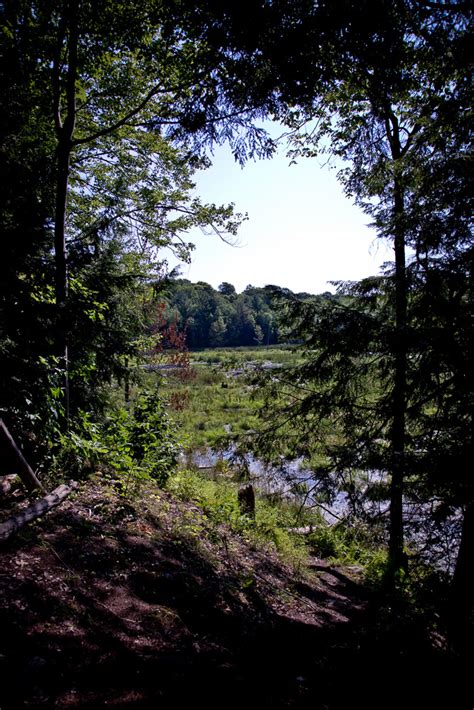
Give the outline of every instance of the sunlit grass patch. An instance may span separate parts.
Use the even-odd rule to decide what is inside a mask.
[[[258,412],[261,402],[251,383],[258,362],[269,362],[270,355],[276,361],[288,360],[295,355],[291,351],[284,349],[265,348],[257,349],[240,348],[215,351],[202,351],[191,354],[195,367],[195,376],[191,381],[183,383],[179,378],[178,373],[168,372],[163,387],[165,396],[172,408],[173,402],[184,400],[179,394],[186,390],[186,405],[179,411],[174,411],[174,415],[180,427],[185,448],[189,450],[200,448],[222,446],[225,441],[254,430],[258,423]]]
[[[241,511],[238,501],[238,483],[230,478],[227,471],[220,471],[218,465],[213,473],[218,479],[213,480],[192,469],[182,469],[175,472],[167,482],[167,489],[179,498],[193,502],[201,508],[208,519],[218,525],[228,525],[235,532],[239,533],[249,542],[258,546],[268,546],[278,551],[285,561],[297,569],[303,568],[308,556],[308,549],[305,539],[291,530],[303,523],[321,524],[321,519],[318,513],[310,510],[302,511],[298,505],[286,502],[272,501],[257,492],[255,507],[255,520]]]

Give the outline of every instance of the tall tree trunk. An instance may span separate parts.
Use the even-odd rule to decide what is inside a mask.
[[[68,280],[66,234],[66,220],[70,167],[76,116],[76,91],[78,36],[77,0],[65,4],[64,22],[60,29],[60,35],[58,39],[58,50],[54,70],[54,113],[57,138],[58,142],[56,156],[57,163],[54,241],[55,261],[55,293],[57,309],[57,350],[63,364],[63,382],[66,426],[69,419],[69,403],[70,399],[69,378],[68,329],[66,311],[68,292]],[[67,39],[67,69],[65,85],[65,95],[66,113],[63,121],[61,113],[61,97],[62,93],[61,76],[61,65],[62,45]]]
[[[456,563],[452,584],[449,615],[450,623],[450,641],[457,650],[464,651],[470,646],[472,651],[472,640],[471,636],[474,624],[474,598],[473,589],[474,555],[474,502],[471,501],[466,507],[464,512],[461,541]]]
[[[390,489],[390,535],[389,548],[390,566],[393,572],[405,566],[405,556],[403,551],[404,541],[403,508],[403,495],[405,471],[406,386],[407,370],[406,336],[407,314],[406,272],[405,241],[404,228],[402,223],[404,207],[402,189],[396,176],[394,184],[394,209],[395,231],[394,247],[395,255],[395,314],[396,318],[395,363],[393,396],[392,449],[392,465]]]
[[[404,218],[404,192],[400,173],[402,152],[400,138],[399,124],[396,116],[390,111],[386,126],[387,136],[390,142],[394,173],[393,184],[393,227],[395,266],[395,333],[394,356],[394,379],[393,388],[391,446],[392,453],[390,491],[389,565],[390,581],[394,582],[397,571],[402,568],[406,568],[406,557],[404,553],[403,495],[406,464],[405,458],[406,436],[406,399],[407,377],[407,339],[406,335],[407,319],[406,240]]]
[[[450,608],[448,616],[450,624],[449,633],[451,645],[458,651],[465,651],[469,649],[473,655],[472,638],[474,631],[474,587],[473,582],[474,574],[474,503],[471,486],[470,495],[468,490],[468,501],[464,511],[461,538],[451,588]],[[471,435],[465,459],[467,466],[472,461],[474,453],[474,412],[472,406],[470,419]],[[470,278],[470,289],[472,289],[474,268],[473,270],[471,261]],[[468,389],[472,393],[472,371],[469,378]],[[472,299],[472,290],[470,294]]]
[[[66,216],[70,158],[70,147],[66,141],[60,141],[57,152],[57,174],[55,228],[54,237],[55,259],[55,290],[57,310],[57,348],[58,354],[62,361],[65,416],[66,424],[69,419],[69,370],[68,337],[66,310],[68,291],[68,276],[66,242],[65,236],[66,230]]]
[[[125,360],[125,364],[124,387],[124,395],[125,403],[128,404],[130,403],[130,380],[129,361],[128,356]]]

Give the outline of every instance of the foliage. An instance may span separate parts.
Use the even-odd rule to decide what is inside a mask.
[[[63,471],[73,478],[79,478],[92,473],[107,460],[109,449],[102,430],[100,426],[92,420],[89,414],[85,412],[80,412],[80,416],[76,418],[74,428],[65,433],[60,433],[58,442],[51,452],[49,459],[46,459],[47,468],[45,473],[48,478],[52,478],[55,474],[61,476]]]
[[[43,448],[41,443],[52,434],[57,421],[57,399],[51,389],[57,386],[54,370],[59,363],[52,363],[51,330],[53,315],[51,280],[53,268],[50,251],[50,226],[48,222],[54,198],[50,180],[53,167],[53,135],[45,117],[48,101],[38,80],[41,71],[32,54],[35,38],[24,23],[22,32],[14,33],[9,23],[14,5],[2,4],[0,38],[2,57],[0,72],[0,108],[2,116],[0,147],[0,172],[2,187],[0,194],[0,230],[2,237],[2,257],[0,261],[0,397],[1,415],[28,455],[36,457]]]
[[[189,348],[225,347],[239,345],[258,345],[262,343],[267,345],[277,342],[278,334],[275,323],[275,318],[264,290],[249,286],[242,294],[237,294],[230,283],[222,290],[217,291],[207,284],[202,282],[194,284],[184,279],[171,281],[167,289],[167,310],[168,318],[176,318],[182,327],[186,327]]]
[[[312,553],[330,563],[353,567],[363,574],[363,578],[368,587],[374,589],[379,589],[383,586],[388,567],[388,558],[381,539],[374,536],[370,527],[358,521],[351,527],[339,525],[331,526],[323,521],[308,536],[307,541]]]
[[[422,353],[444,318],[445,298],[438,300],[439,314],[428,308],[429,320],[423,323],[416,305],[428,282],[437,281],[445,295],[452,288],[454,272],[458,280],[451,297],[456,316],[470,309],[465,287],[472,267],[472,239],[466,207],[469,183],[466,167],[472,142],[466,130],[473,93],[466,50],[470,39],[470,9],[463,4],[380,3],[378,7],[368,1],[367,23],[360,25],[360,7],[347,2],[344,32],[337,33],[337,13],[327,6],[295,9],[309,33],[294,61],[308,64],[309,82],[285,85],[278,117],[287,124],[292,159],[327,153],[347,161],[339,176],[347,193],[371,218],[379,236],[390,240],[394,249],[394,264],[378,282],[342,286],[331,313],[324,309],[306,320],[302,330],[315,350],[301,373],[300,391],[295,387],[293,413],[298,412],[300,431],[295,437],[304,449],[306,433],[320,435],[328,469],[378,467],[388,475],[390,484],[390,557],[393,573],[405,566],[403,496],[421,484],[441,450],[433,439],[457,438],[446,418],[431,419],[432,412],[451,408],[454,391],[446,392],[445,382],[465,381],[453,397],[458,404],[472,397],[472,383],[466,384],[459,335],[450,338],[450,364],[439,378],[439,366]],[[321,77],[320,58],[321,44],[315,41],[318,18],[326,21],[326,61],[332,70]],[[461,460],[472,455],[472,433],[466,437]],[[471,484],[466,484],[466,513],[473,509]],[[463,403],[461,421],[472,428],[472,406],[469,415]],[[410,245],[416,254],[407,265],[407,250]],[[444,427],[444,434],[432,435],[438,425]],[[464,334],[471,330],[462,316]]]
[[[130,495],[138,490],[143,482],[153,479],[160,485],[164,485],[176,465],[179,447],[174,425],[165,409],[162,399],[157,389],[139,394],[131,408],[112,407],[102,420],[94,421],[91,414],[81,411],[68,431],[60,434],[58,443],[52,446],[45,464],[47,477],[62,476],[64,471],[75,478],[87,476],[99,470],[118,485],[124,494]]]
[[[129,425],[130,446],[133,459],[154,479],[160,484],[165,483],[176,464],[177,454],[177,445],[173,435],[173,426],[157,391],[144,393],[135,401],[133,408],[133,416]]]
[[[168,490],[185,500],[191,500],[202,508],[207,517],[217,525],[226,524],[255,544],[269,544],[276,549],[298,569],[303,564],[307,553],[301,536],[291,534],[288,530],[299,522],[298,506],[273,505],[257,494],[256,503],[256,520],[240,512],[237,496],[238,485],[230,480],[222,477],[215,481],[203,477],[193,470],[181,469],[172,475],[167,484]]]
[[[106,400],[103,392],[112,377],[127,377],[127,363],[140,355],[137,345],[144,326],[147,295],[166,267],[158,250],[168,246],[186,261],[192,248],[185,235],[193,227],[234,235],[240,219],[231,206],[204,205],[193,192],[192,174],[210,163],[201,151],[206,141],[232,140],[236,155],[272,151],[264,132],[253,125],[241,105],[230,115],[228,109],[238,98],[231,95],[227,49],[207,40],[209,30],[223,20],[204,11],[190,14],[183,8],[144,0],[133,7],[113,2],[98,13],[90,2],[30,3],[14,0],[1,6],[3,63],[1,76],[3,125],[0,169],[6,186],[0,206],[0,221],[5,242],[0,298],[2,317],[2,409],[10,427],[41,458],[39,441],[54,433],[43,414],[49,407],[38,359],[57,357],[57,368],[63,371],[61,427],[69,416],[91,408],[99,415]],[[36,423],[36,432],[23,414],[27,407]],[[50,428],[42,432],[40,421]]]
[[[164,483],[172,470],[176,452],[170,423],[156,392],[138,394],[132,409],[117,409],[104,424],[110,382],[126,381],[158,337],[152,327],[166,265],[159,250],[169,248],[187,261],[192,248],[187,235],[193,227],[233,237],[242,218],[229,206],[205,205],[194,193],[193,175],[210,164],[203,149],[227,141],[240,163],[255,155],[270,156],[275,146],[255,121],[271,115],[286,124],[291,159],[327,153],[347,161],[339,176],[347,194],[369,215],[379,236],[392,241],[395,262],[378,277],[340,286],[336,297],[314,298],[284,292],[290,329],[281,328],[269,292],[249,286],[240,294],[226,281],[216,291],[207,284],[170,280],[166,308],[158,311],[157,328],[179,354],[189,373],[190,357],[183,340],[186,331],[189,347],[274,344],[292,332],[296,342],[304,341],[302,366],[271,374],[265,430],[259,440],[270,456],[301,456],[311,463],[327,497],[344,487],[356,513],[366,501],[380,502],[389,489],[389,571],[395,583],[406,582],[404,502],[433,503],[432,523],[455,510],[463,523],[453,587],[460,628],[472,607],[472,564],[474,545],[472,322],[472,178],[468,167],[471,152],[472,84],[468,53],[471,41],[471,7],[466,3],[371,0],[338,3],[285,0],[257,4],[249,24],[247,8],[231,3],[113,2],[98,9],[88,0],[10,1],[0,5],[3,64],[0,70],[0,107],[2,111],[0,226],[3,248],[0,270],[0,412],[35,466],[48,454],[74,473],[106,461],[127,483],[151,476]],[[198,412],[196,390],[178,383],[168,398],[202,434],[201,444],[215,443],[233,425],[232,435],[255,429],[255,403],[249,404],[255,383],[247,379],[245,396],[216,370],[199,375],[207,390]],[[234,524],[286,540],[269,510],[260,525],[240,520]],[[380,472],[379,488],[346,487],[370,469]],[[340,552],[352,544],[323,533],[317,542],[321,550]],[[236,509],[224,502],[209,505],[233,519]],[[223,418],[235,409],[239,414],[237,425]]]
[[[233,285],[228,283],[221,284],[217,291],[208,284],[201,282],[194,284],[185,279],[176,279],[169,282],[166,290],[167,302],[167,309],[165,314],[171,322],[176,321],[182,328],[186,328],[188,346],[193,349],[200,348],[215,348],[263,345],[270,345],[286,341],[287,333],[282,327],[268,292],[263,288],[254,287],[250,285],[238,295]],[[301,298],[313,300],[317,297],[306,294],[299,294]]]

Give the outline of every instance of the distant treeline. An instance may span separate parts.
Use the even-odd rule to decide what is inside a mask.
[[[176,322],[179,328],[186,328],[187,344],[189,348],[271,345],[287,340],[286,330],[281,326],[276,304],[273,303],[271,289],[248,285],[242,293],[237,293],[235,287],[227,282],[221,283],[217,290],[205,282],[193,283],[185,279],[178,279],[170,282],[166,292],[166,315],[168,322]],[[315,300],[331,295],[316,296],[305,293],[298,293],[298,298]]]

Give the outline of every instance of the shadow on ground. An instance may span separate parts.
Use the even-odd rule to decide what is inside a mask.
[[[276,595],[274,587],[284,573],[272,557],[250,551],[252,575],[233,554],[217,563],[198,540],[170,532],[156,520],[138,520],[133,509],[122,505],[122,513],[105,521],[71,505],[1,549],[0,562],[0,709],[24,708],[172,708],[201,706],[207,708],[307,708],[333,710],[352,708],[468,708],[467,689],[461,685],[465,670],[460,661],[439,650],[419,623],[397,622],[397,609],[382,610],[379,604],[341,570],[314,563],[320,576],[315,581],[287,578]]]

